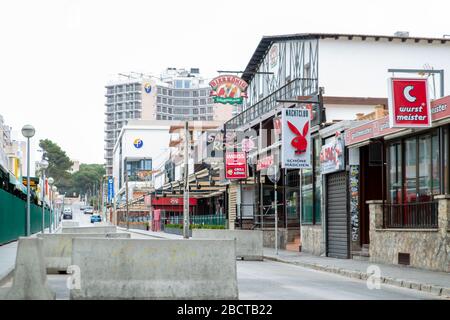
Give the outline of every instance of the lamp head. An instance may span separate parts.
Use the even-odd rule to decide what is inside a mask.
[[[49,164],[47,160],[43,159],[44,160],[41,160],[40,164],[39,164],[41,168],[45,170],[46,169],[48,168]]]
[[[54,181],[55,180],[51,177],[48,178],[48,183],[49,185],[53,185]]]
[[[31,125],[27,124],[29,125],[24,125],[21,131],[23,136],[27,138],[30,138],[34,136],[35,134],[35,128]]]

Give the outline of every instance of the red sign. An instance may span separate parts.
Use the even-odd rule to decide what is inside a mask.
[[[226,155],[226,179],[243,179],[247,178],[247,167],[246,156],[245,152],[227,152]]]
[[[360,126],[349,129],[345,131],[345,141],[346,145],[351,145],[368,140],[372,138],[383,136],[389,134],[396,132],[402,131],[402,128],[391,128],[389,125],[389,117],[385,117],[380,119],[369,122]],[[450,95],[442,98],[435,100],[431,102],[431,113],[432,121],[436,121],[447,118],[450,118]]]
[[[272,165],[273,165],[274,160],[273,155],[269,155],[271,156],[267,156],[261,159],[257,160],[257,171],[263,170],[268,168]]]
[[[393,127],[407,128],[414,127],[427,127],[431,126],[431,119],[430,104],[428,96],[427,79],[418,79],[390,78],[389,95],[389,104],[390,126]]]
[[[183,198],[167,197],[160,197],[152,199],[152,205],[167,206],[183,206]],[[197,199],[195,198],[189,198],[189,205],[192,206],[197,205]]]

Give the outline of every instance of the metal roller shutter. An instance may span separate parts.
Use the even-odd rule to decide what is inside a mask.
[[[347,194],[346,171],[328,175],[327,180],[327,201],[326,205],[327,215],[327,254],[329,257],[342,258],[349,258],[349,245],[347,203]]]

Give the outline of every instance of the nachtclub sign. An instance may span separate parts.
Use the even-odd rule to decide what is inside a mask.
[[[390,127],[406,128],[415,127],[427,127],[431,126],[431,115],[427,84],[427,79],[421,79],[391,78],[389,81],[389,103]]]
[[[211,80],[209,84],[212,88],[209,96],[212,96],[215,103],[232,104],[243,104],[243,98],[247,97],[246,92],[248,86],[247,82],[240,78],[236,76],[230,75],[221,75]]]
[[[311,168],[311,149],[310,126],[310,110],[297,108],[284,108],[282,111],[282,168],[294,169],[307,168]]]

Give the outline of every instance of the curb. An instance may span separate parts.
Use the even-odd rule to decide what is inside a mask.
[[[4,273],[0,275],[0,286],[2,286],[6,283],[13,277],[15,267],[11,267],[9,270]]]
[[[283,263],[301,266],[310,269],[332,273],[351,278],[355,279],[366,280],[371,274],[364,272],[354,270],[338,268],[338,267],[329,266],[312,263],[308,263],[296,261],[291,261],[269,256],[264,256],[264,259]],[[422,291],[433,294],[439,296],[443,298],[450,299],[450,288],[438,286],[430,284],[422,283],[406,280],[389,277],[380,277],[380,282],[389,285],[406,288],[418,291]]]

